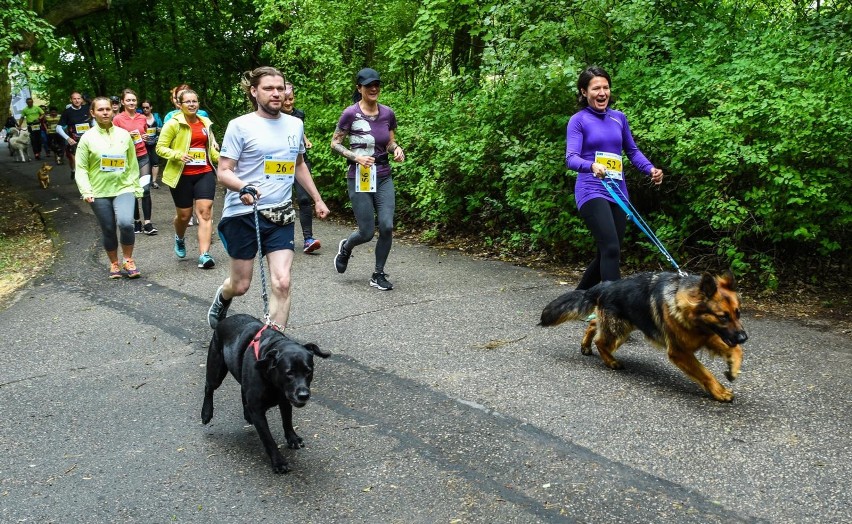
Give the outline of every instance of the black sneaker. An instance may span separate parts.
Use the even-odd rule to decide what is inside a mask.
[[[149,221],[149,223],[143,225],[143,233],[147,235],[155,235],[158,233],[158,229],[151,223]]]
[[[140,221],[135,221],[134,229],[134,233],[137,234],[142,233],[142,222]]]
[[[342,274],[346,271],[351,254],[349,251],[344,248],[344,246],[346,239],[340,241],[338,250],[337,254],[334,259],[334,264],[335,268],[338,273]]]
[[[231,303],[231,300],[225,300],[222,296],[222,285],[217,290],[215,297],[208,311],[208,323],[212,329],[215,329],[220,321],[226,317],[228,309]]]
[[[388,275],[383,272],[374,272],[370,281],[370,286],[376,288],[380,290],[393,290],[393,285],[385,278],[390,275]]]

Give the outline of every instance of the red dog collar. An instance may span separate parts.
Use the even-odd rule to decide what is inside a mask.
[[[257,332],[252,341],[249,345],[249,348],[253,348],[256,360],[260,361],[259,350],[260,350],[259,346],[259,342],[262,334],[269,325],[265,323],[262,328]]]

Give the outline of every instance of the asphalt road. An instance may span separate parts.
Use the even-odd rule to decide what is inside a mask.
[[[51,189],[39,190],[35,176],[38,164],[15,164],[0,154],[0,182],[16,186],[38,205],[58,235],[60,255],[48,274],[27,286],[0,313],[0,522],[240,522],[493,523],[574,522],[607,523],[852,522],[850,429],[852,342],[848,336],[823,332],[788,321],[744,316],[749,335],[742,375],[733,386],[737,398],[731,405],[714,402],[637,335],[618,353],[626,369],[613,372],[578,350],[584,324],[577,322],[546,329],[535,326],[543,305],[565,290],[552,275],[405,242],[395,242],[387,268],[396,289],[385,293],[368,287],[374,242],[357,249],[344,276],[332,270],[333,254],[349,227],[318,220],[314,228],[325,246],[315,255],[296,254],[290,335],[334,352],[330,359],[318,362],[312,401],[294,416],[307,448],[282,451],[294,471],[275,476],[253,428],[243,422],[238,384],[229,377],[215,396],[215,416],[208,427],[200,424],[206,350],[211,332],[205,321],[207,306],[227,271],[227,260],[218,239],[211,250],[219,265],[208,271],[197,269],[192,256],[181,262],[173,254],[169,223],[173,208],[167,188],[153,191],[158,237],[137,236],[136,258],[143,278],[110,282],[94,218],[62,166],[54,170]],[[230,313],[263,314],[258,277],[249,295],[235,300]],[[277,411],[269,411],[274,437],[284,442]],[[709,361],[710,370],[722,378],[723,362]],[[191,228],[188,243],[190,256],[198,246]]]

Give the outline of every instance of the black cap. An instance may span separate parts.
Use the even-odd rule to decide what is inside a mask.
[[[117,96],[111,96],[110,99],[111,102],[119,103],[120,101],[119,97]]]
[[[375,82],[381,82],[379,74],[374,69],[370,68],[364,68],[358,72],[356,82],[357,85],[365,86]]]

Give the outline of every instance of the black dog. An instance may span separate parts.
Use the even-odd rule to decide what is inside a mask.
[[[331,355],[312,343],[302,345],[290,339],[271,327],[264,328],[264,323],[250,315],[238,314],[227,318],[219,322],[209,345],[204,400],[202,410],[202,422],[206,425],[213,417],[213,393],[219,387],[229,371],[241,385],[244,419],[255,427],[266,451],[271,458],[273,470],[277,473],[287,473],[289,469],[270,431],[265,412],[278,404],[288,447],[294,449],[304,447],[303,440],[294,430],[292,419],[292,406],[299,408],[304,406],[310,398],[310,385],[314,371],[313,355],[326,358]]]

